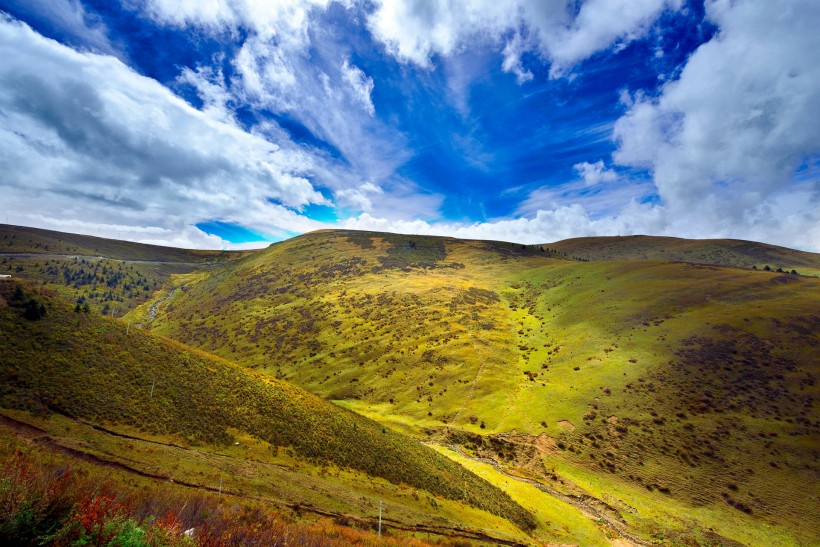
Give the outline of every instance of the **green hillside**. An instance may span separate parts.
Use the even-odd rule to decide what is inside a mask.
[[[545,247],[586,260],[603,260],[607,261],[630,260],[658,260],[676,262],[686,262],[747,268],[763,269],[767,264],[773,271],[780,267],[788,272],[795,268],[801,274],[820,275],[820,258],[818,254],[750,241],[727,239],[715,239],[693,240],[672,237],[650,236],[612,236],[575,238],[544,244]]]
[[[71,234],[26,227],[0,225],[0,274],[34,281],[76,304],[107,315],[121,316],[135,306],[146,301],[154,292],[163,289],[173,275],[213,269],[221,264],[245,256],[249,252],[189,250],[127,242],[76,234]]]
[[[93,257],[102,257],[117,260],[161,262],[202,263],[228,260],[245,255],[246,251],[229,251],[193,250],[129,242],[79,234],[75,234],[28,227],[0,224],[0,254],[15,253],[23,253],[59,255],[79,255]]]
[[[281,449],[310,464],[354,470],[428,492],[444,499],[460,501],[508,519],[526,531],[536,526],[533,517],[495,487],[439,454],[373,421],[326,402],[284,382],[254,374],[228,362],[94,314],[74,312],[69,304],[31,285],[7,280],[0,282],[0,376],[0,406],[46,416],[54,414],[108,426],[125,426],[140,434],[163,436],[189,446],[225,448],[247,438],[262,442],[276,455]]]
[[[815,455],[820,425],[817,411],[820,280],[804,276],[670,261],[569,261],[549,251],[514,244],[372,233],[337,231],[309,234],[280,243],[207,274],[178,279],[177,291],[157,302],[151,329],[274,377],[283,378],[324,397],[434,443],[459,443],[468,456],[492,459],[509,470],[551,484],[562,491],[605,501],[619,520],[644,537],[674,537],[678,542],[738,541],[752,544],[767,536],[788,543],[810,543],[818,539],[818,493],[802,487],[814,483],[818,470]],[[129,317],[147,322],[147,303]]]

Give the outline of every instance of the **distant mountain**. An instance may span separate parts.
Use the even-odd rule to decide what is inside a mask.
[[[246,256],[248,251],[206,251],[179,249],[18,226],[0,225],[0,274],[25,279],[33,280],[58,293],[66,299],[99,312],[120,316],[128,309],[146,300],[150,294],[164,286],[173,274],[189,273]]]
[[[804,276],[674,261],[574,261],[541,248],[504,243],[364,232],[328,231],[295,237],[179,285],[171,295],[153,303],[154,321],[147,321],[148,303],[130,316],[156,332],[215,353],[263,373],[288,380],[326,398],[433,442],[458,443],[466,452],[544,479],[574,483],[582,492],[615,490],[625,505],[616,512],[639,532],[659,526],[682,541],[698,541],[712,528],[724,538],[755,544],[772,524],[790,541],[804,542],[811,537],[803,522],[820,500],[800,488],[818,473],[813,447],[820,431],[817,409],[820,280]],[[634,518],[625,507],[652,507],[659,517]],[[720,517],[703,520],[701,507]],[[636,256],[642,240],[635,237],[631,243]]]
[[[667,237],[638,235],[632,236],[588,237],[568,239],[552,243],[546,243],[542,246],[582,259],[611,261],[624,260],[656,260],[697,263],[747,268],[755,267],[761,269],[767,265],[776,270],[779,267],[788,271],[795,269],[808,269],[807,273],[820,276],[820,255],[756,242],[731,239],[712,239],[696,240]]]
[[[93,236],[60,232],[35,228],[0,224],[0,255],[8,253],[27,253],[61,255],[74,255],[94,257],[103,257],[117,260],[163,262],[200,263],[228,260],[246,255],[248,251],[191,250],[110,239]]]

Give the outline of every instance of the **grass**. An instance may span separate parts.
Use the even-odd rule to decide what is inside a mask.
[[[0,284],[3,305],[0,309],[0,352],[3,356],[0,401],[3,407],[43,414],[56,413],[104,424],[125,424],[155,435],[169,435],[192,446],[229,446],[240,432],[269,444],[272,450],[291,450],[295,455],[316,465],[328,464],[359,471],[398,484],[404,484],[452,500],[460,500],[508,519],[526,531],[534,526],[533,518],[501,491],[425,447],[370,420],[341,409],[287,383],[253,374],[228,362],[134,328],[90,314],[76,313],[68,304],[31,285],[5,281]],[[23,317],[26,302],[35,300],[47,309],[45,316],[33,321]]]
[[[92,257],[103,257],[115,260],[186,263],[209,263],[231,260],[249,254],[245,251],[228,251],[192,250],[123,241],[78,234],[74,234],[28,227],[0,224],[0,254],[19,253],[53,255],[72,255]]]
[[[166,286],[173,275],[198,271],[207,271],[248,254],[248,252],[202,251],[147,245],[17,226],[0,225],[0,274],[33,281],[85,310],[118,317],[149,299],[152,295]]]
[[[397,545],[420,546],[434,544],[408,536],[396,536],[389,531],[379,538],[366,522],[347,517],[313,519],[282,511],[261,502],[207,492],[193,492],[189,488],[137,478],[120,472],[107,472],[103,479],[99,468],[72,457],[25,445],[17,436],[4,437],[4,463],[0,480],[0,533],[6,545],[86,545],[188,545],[216,546],[242,544],[334,546],[361,545]],[[446,540],[434,542],[439,545],[454,545],[458,544]]]
[[[762,269],[767,265],[775,271],[779,266],[788,272],[795,268],[801,274],[816,276],[820,273],[820,259],[816,253],[805,252],[772,245],[743,240],[721,239],[692,240],[670,237],[648,236],[619,236],[617,237],[591,237],[570,239],[543,245],[559,252],[586,260],[604,260],[609,261],[632,260],[657,260],[727,266],[749,269],[753,268]]]
[[[581,545],[589,546],[610,544],[608,535],[587,516],[571,505],[544,492],[533,485],[513,479],[501,473],[489,464],[477,462],[467,458],[448,448],[436,447],[438,451],[507,492],[512,498],[533,513],[539,524],[537,539],[545,543],[564,542],[568,541]]]
[[[730,522],[738,518],[763,530],[772,525],[800,541],[816,538],[817,521],[812,512],[818,496],[795,494],[818,471],[811,446],[818,433],[816,380],[820,283],[814,278],[757,270],[657,261],[569,261],[548,252],[503,243],[421,239],[376,233],[327,232],[294,238],[191,281],[182,280],[173,296],[161,302],[152,330],[227,357],[261,373],[286,379],[379,421],[426,439],[445,439],[461,432],[484,435],[488,442],[512,430],[536,440],[542,433],[554,441],[550,456],[611,481],[658,493],[657,503],[701,508]],[[535,441],[505,446],[489,454],[506,465],[544,474]]]

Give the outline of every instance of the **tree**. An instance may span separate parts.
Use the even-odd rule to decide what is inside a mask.
[[[793,275],[798,275],[798,272],[794,269],[792,269],[790,273]]]
[[[764,267],[764,271],[770,272],[771,271],[772,271],[771,267],[769,265],[765,265]]]
[[[29,320],[38,320],[45,315],[46,311],[44,306],[34,299],[32,299],[27,302],[25,306],[24,317]]]

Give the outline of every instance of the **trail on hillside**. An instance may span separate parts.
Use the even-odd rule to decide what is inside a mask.
[[[102,260],[106,260],[131,264],[166,264],[197,267],[218,265],[222,263],[215,261],[200,261],[202,262],[192,261],[160,260],[139,260],[116,258],[96,255],[76,254],[59,254],[37,253],[13,252],[0,252],[0,257],[7,258],[32,259],[42,260],[69,259]]]
[[[187,488],[260,502],[291,510],[298,514],[304,512],[339,520],[353,520],[366,524],[375,530],[379,517],[356,516],[334,511],[327,511],[313,505],[299,502],[289,502],[269,497],[254,495],[206,485],[192,483],[168,476],[151,473],[138,469],[120,461],[110,460],[95,454],[62,444],[46,430],[0,413],[0,427],[5,427],[13,431],[20,437],[32,443],[91,464],[162,482],[168,482]],[[382,515],[381,519],[383,526],[407,532],[422,533],[449,538],[471,540],[513,547],[527,547],[526,544],[493,536],[479,530],[456,527],[409,524]],[[230,456],[197,450],[170,443],[165,443],[119,433],[67,416],[66,417],[109,435],[153,444],[157,444],[185,451],[189,451],[230,458]]]
[[[602,511],[597,510],[590,502],[605,503],[591,496],[581,496],[564,494],[539,481],[514,475],[504,470],[495,459],[476,457],[468,454],[458,445],[435,442],[431,441],[424,444],[442,446],[455,452],[467,459],[492,466],[499,473],[513,480],[531,485],[548,494],[574,507],[587,517],[599,523],[603,523],[606,527],[628,542],[633,545],[647,546],[651,544],[628,532],[626,523],[621,519],[617,519]]]
[[[173,297],[177,289],[173,289],[164,297],[159,299],[152,303],[149,309],[148,316],[148,322],[150,323],[154,321],[157,315],[158,306]]]

